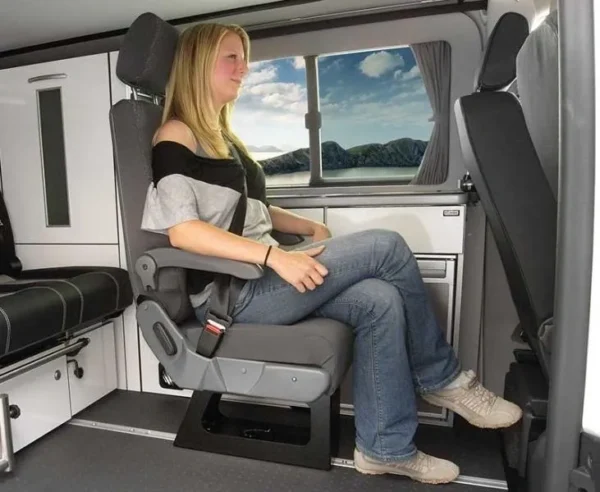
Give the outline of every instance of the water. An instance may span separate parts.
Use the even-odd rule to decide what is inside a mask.
[[[366,184],[371,180],[393,180],[410,180],[415,176],[419,168],[417,167],[395,168],[384,168],[371,167],[367,168],[356,168],[324,171],[324,178],[334,178],[357,182],[362,182]],[[270,176],[266,176],[266,182],[268,187],[288,186],[306,186],[309,182],[310,172],[306,171]]]

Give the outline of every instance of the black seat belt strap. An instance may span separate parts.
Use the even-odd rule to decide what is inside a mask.
[[[233,322],[231,315],[236,301],[245,281],[227,274],[220,273],[215,276],[206,311],[204,325],[197,344],[196,352],[206,357],[212,357],[216,351],[226,331]],[[246,180],[244,176],[243,191],[239,199],[228,231],[242,236],[244,227],[247,205],[247,193]]]

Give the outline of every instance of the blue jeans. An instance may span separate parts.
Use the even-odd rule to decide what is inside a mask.
[[[413,437],[418,424],[416,394],[428,392],[444,387],[455,379],[460,371],[459,363],[451,347],[446,341],[435,317],[416,260],[400,234],[386,230],[370,230],[324,240],[326,248],[316,259],[329,269],[323,284],[313,291],[299,292],[270,269],[266,269],[264,277],[245,283],[234,309],[233,316],[237,323],[293,324],[309,316],[327,317],[345,323],[354,329],[355,339],[353,370],[356,447],[366,455],[383,461],[397,461],[409,458],[416,453]],[[196,315],[203,319],[201,306]]]

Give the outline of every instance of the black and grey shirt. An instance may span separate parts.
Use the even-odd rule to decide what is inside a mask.
[[[279,244],[271,237],[272,225],[265,190],[265,178],[261,167],[232,149],[233,158],[227,159],[210,158],[200,149],[195,153],[182,144],[170,141],[161,141],[152,148],[152,182],[148,188],[141,226],[143,230],[168,235],[168,229],[182,222],[199,219],[226,230],[230,227],[237,203],[243,192],[244,179],[246,183],[248,197],[243,232],[243,236],[271,245]],[[214,275],[207,272],[191,272],[187,274],[193,278],[187,283],[190,288],[190,301],[194,307],[198,307],[208,299]]]

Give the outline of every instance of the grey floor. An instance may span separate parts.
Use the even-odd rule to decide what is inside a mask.
[[[454,461],[461,469],[461,474],[488,479],[505,480],[505,471],[500,449],[500,438],[497,431],[476,429],[457,417],[453,428],[422,425],[418,429],[416,439],[417,446],[425,452]],[[154,430],[163,432],[176,433],[187,407],[188,399],[179,397],[133,392],[117,391],[75,416],[82,419]],[[342,421],[342,433],[338,457],[352,459],[354,434],[352,417],[345,417]]]
[[[417,483],[401,477],[383,476],[364,476],[352,470],[334,467],[329,472],[243,459],[175,448],[168,441],[147,437],[65,425],[18,453],[17,468],[13,474],[0,478],[0,489],[4,492],[64,492],[68,491],[87,492],[162,492],[174,490],[181,492],[230,492],[234,491],[255,492],[337,491],[352,492],[370,489],[382,492],[490,492],[491,489],[455,484],[431,486]]]

